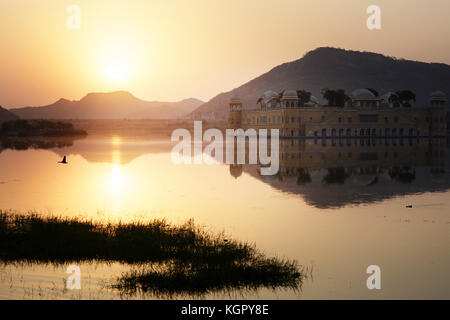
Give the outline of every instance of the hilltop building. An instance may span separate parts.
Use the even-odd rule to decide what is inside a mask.
[[[274,129],[280,129],[280,136],[284,138],[307,137],[333,138],[344,137],[432,137],[445,136],[447,126],[446,97],[443,92],[437,91],[431,94],[429,107],[394,107],[390,99],[391,93],[378,97],[371,91],[367,89],[357,89],[351,93],[350,98],[344,107],[322,106],[313,95],[308,103],[301,105],[296,90],[286,90],[281,94],[271,90],[264,92],[254,108],[244,108],[242,101],[237,95],[232,97],[229,104],[228,127],[236,129],[241,128],[245,130],[249,128],[260,129]]]

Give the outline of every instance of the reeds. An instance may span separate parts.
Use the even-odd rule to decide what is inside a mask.
[[[178,226],[169,224],[164,220],[155,220],[144,223],[136,222],[129,223],[105,224],[74,218],[42,217],[36,214],[22,215],[0,212],[0,260],[5,263],[26,262],[52,263],[57,264],[84,261],[116,261],[133,265],[131,271],[121,276],[112,286],[125,294],[131,294],[139,292],[156,296],[202,295],[213,292],[232,290],[255,290],[261,287],[275,288],[279,287],[300,288],[302,277],[297,262],[267,257],[252,245],[225,238],[223,234],[215,234],[195,225],[192,220]]]

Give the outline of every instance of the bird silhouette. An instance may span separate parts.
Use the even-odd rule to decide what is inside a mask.
[[[66,156],[64,156],[61,162],[60,160],[58,163],[64,164],[68,164],[67,159],[66,161]]]

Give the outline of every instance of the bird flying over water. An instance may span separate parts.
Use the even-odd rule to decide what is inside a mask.
[[[64,156],[61,162],[60,160],[58,163],[64,164],[68,164],[67,159],[66,161],[66,156]]]

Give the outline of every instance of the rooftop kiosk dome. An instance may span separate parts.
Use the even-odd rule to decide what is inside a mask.
[[[230,103],[234,103],[238,104],[243,102],[242,101],[239,96],[239,95],[236,94],[232,96],[230,100]]]
[[[443,106],[446,104],[447,100],[446,95],[444,92],[438,90],[434,92],[433,92],[430,97],[430,105],[433,107],[438,107]]]
[[[375,100],[377,99],[375,95],[370,90],[366,89],[356,89],[358,90],[354,90],[351,94],[351,98],[355,100]]]
[[[431,98],[435,98],[444,99],[446,100],[446,94],[443,92],[439,90],[436,91],[431,94]]]
[[[316,97],[311,95],[310,100],[310,101],[306,103],[307,106],[311,106],[315,107],[320,106],[320,102],[319,101]]]
[[[352,101],[352,106],[355,107],[368,108],[379,107],[380,105],[380,98],[376,97],[373,92],[367,89],[356,89],[351,93],[350,97]]]
[[[229,105],[228,123],[230,124],[230,128],[234,128],[236,129],[240,127],[241,127],[242,115],[243,105],[242,101],[236,93],[230,100]]]
[[[276,92],[272,90],[267,90],[269,91],[265,91],[259,101],[260,101],[262,111],[263,110],[268,109],[275,108],[279,107],[279,94]]]
[[[242,109],[242,101],[238,95],[236,93],[235,96],[234,94],[230,100],[230,104],[229,102],[230,107],[230,111],[241,111]]]
[[[273,98],[278,98],[278,93],[276,93],[276,92],[272,90],[269,90],[264,92],[262,98],[263,98],[265,102],[267,102]]]
[[[294,90],[285,90],[282,96],[282,99],[288,99],[297,100],[298,98],[297,92]]]
[[[293,108],[298,107],[298,95],[296,90],[285,90],[283,93],[281,100],[281,104],[282,108]]]

